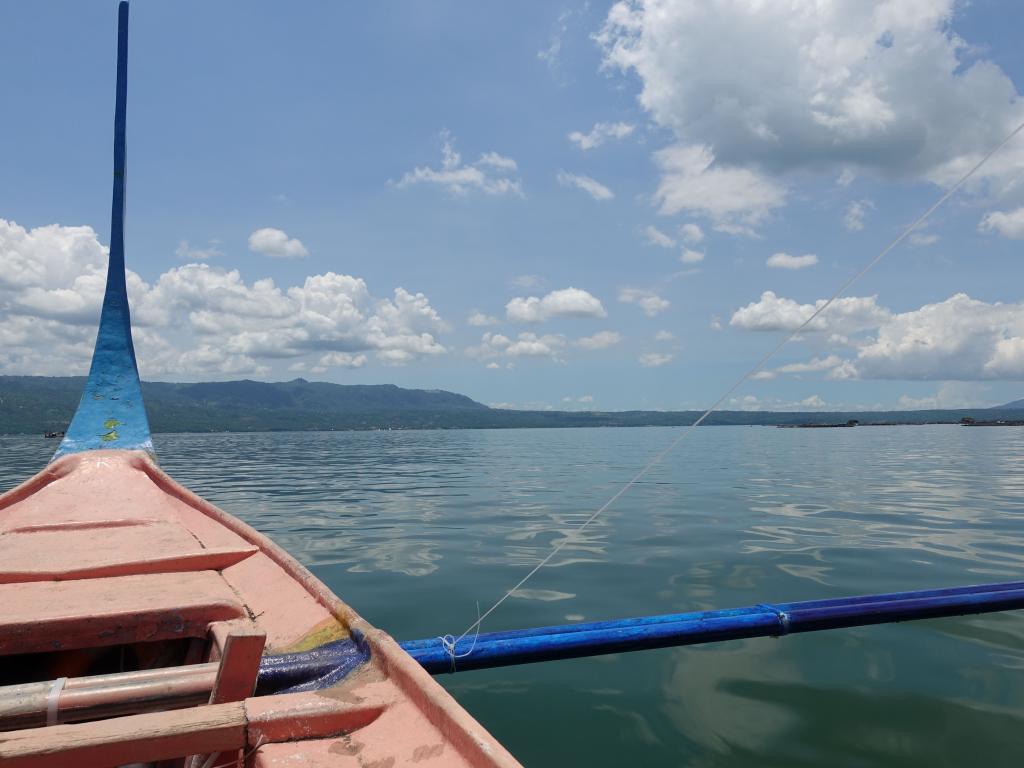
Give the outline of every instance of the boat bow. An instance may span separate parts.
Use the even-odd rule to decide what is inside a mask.
[[[77,452],[100,449],[143,450],[152,454],[153,450],[148,420],[143,401],[132,335],[125,271],[124,234],[126,179],[126,126],[128,3],[119,4],[117,59],[114,160],[111,231],[106,285],[97,338],[89,374],[78,408],[53,459]]]

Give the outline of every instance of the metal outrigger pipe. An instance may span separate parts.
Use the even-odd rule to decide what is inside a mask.
[[[689,645],[745,638],[783,635],[856,626],[1004,611],[1024,608],[1024,581],[798,602],[763,604],[730,609],[655,616],[488,633],[461,638],[452,649],[438,638],[401,642],[401,646],[432,674],[668,647]]]

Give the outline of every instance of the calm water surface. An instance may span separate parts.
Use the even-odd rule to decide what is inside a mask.
[[[1024,429],[938,426],[809,430],[733,427],[704,427],[627,495],[487,622],[485,630],[1024,578]],[[863,628],[466,673],[438,679],[528,766],[1016,766],[1024,764],[1024,612]],[[156,436],[160,464],[182,483],[276,539],[369,620],[402,640],[460,632],[507,589],[677,433],[670,428]],[[45,463],[56,442],[26,437],[0,437],[0,489],[28,477]]]

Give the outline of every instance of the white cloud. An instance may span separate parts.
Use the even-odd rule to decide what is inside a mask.
[[[800,406],[814,410],[817,410],[825,408],[827,404],[819,395],[815,394],[803,399],[799,402]]]
[[[899,408],[906,409],[945,409],[968,408],[990,408],[996,404],[987,394],[988,385],[976,382],[954,381],[948,381],[939,385],[934,395],[922,397],[912,397],[908,395],[901,395],[897,403]]]
[[[559,335],[551,334],[538,335],[530,332],[519,333],[517,340],[512,342],[505,350],[505,354],[511,357],[547,357],[557,359],[560,352],[566,345],[565,339]]]
[[[251,251],[275,258],[300,258],[308,255],[308,251],[304,246],[301,241],[296,238],[290,238],[283,230],[272,228],[262,228],[251,233],[248,239],[248,244]]]
[[[671,302],[659,296],[651,291],[635,288],[626,287],[621,289],[618,298],[621,303],[638,304],[648,317],[654,317],[666,310],[671,306]]]
[[[555,334],[540,335],[530,332],[522,332],[514,340],[502,334],[486,333],[482,335],[480,344],[466,349],[466,354],[476,359],[489,359],[501,356],[512,358],[530,357],[547,358],[560,361],[560,354],[568,344],[563,336]]]
[[[778,252],[769,257],[766,262],[768,267],[773,268],[792,270],[797,270],[813,266],[818,263],[818,257],[813,254],[808,254],[799,256],[795,256],[781,252]]]
[[[835,355],[830,355],[826,357],[816,357],[806,362],[786,364],[775,369],[776,372],[783,373],[802,373],[828,371],[841,365],[844,361],[839,357]]]
[[[589,133],[585,134],[579,131],[574,131],[568,134],[569,140],[575,143],[583,150],[588,150],[600,146],[609,140],[619,140],[632,134],[635,129],[634,125],[623,122],[610,123],[598,122],[593,127]]]
[[[675,336],[669,331],[665,330],[661,330],[656,333],[654,337],[656,341],[670,341],[674,340]]]
[[[574,187],[583,191],[590,195],[593,199],[601,201],[609,200],[614,198],[614,193],[608,188],[599,182],[590,177],[583,175],[577,175],[561,170],[556,177],[559,184],[563,186]]]
[[[705,236],[703,231],[700,226],[694,223],[687,223],[680,226],[680,231],[683,241],[691,245],[699,243],[703,240]]]
[[[851,347],[855,354],[849,360],[830,355],[780,367],[769,374],[827,371],[827,379],[843,378],[959,381],[992,380],[1024,380],[1024,303],[984,302],[959,293],[945,300],[902,313],[895,313],[877,304],[875,297],[851,297],[838,300],[812,323],[809,330],[832,333],[827,342]],[[760,300],[737,310],[729,324],[743,330],[795,330],[824,300],[805,305],[769,292],[764,293]]]
[[[447,329],[424,295],[397,288],[390,299],[374,298],[361,278],[331,273],[309,276],[302,284],[281,289],[269,278],[246,283],[240,272],[193,263],[169,269],[150,285],[133,272],[127,273],[137,352],[143,375],[239,374],[265,375],[274,360],[294,359],[293,364],[338,353],[324,362],[330,365],[363,365],[371,352],[382,362],[399,363],[446,351],[434,335]],[[80,372],[87,368],[105,283],[106,251],[91,228],[54,225],[28,230],[0,218],[0,260],[5,266],[0,283],[0,370],[22,373]]]
[[[786,364],[773,369],[763,369],[751,376],[755,380],[774,380],[780,373],[789,374],[797,374],[823,372],[828,372],[827,378],[850,378],[845,373],[850,363],[837,355],[829,355],[825,357],[815,357],[805,362]]]
[[[509,282],[514,287],[524,289],[542,288],[546,282],[543,278],[530,274],[517,276]]]
[[[751,395],[743,395],[745,396],[731,398],[726,404],[732,409],[744,411],[754,411],[763,410],[765,407],[761,400],[755,396]]]
[[[687,248],[684,248],[680,256],[680,261],[685,264],[689,264],[698,263],[704,260],[706,253]]]
[[[562,398],[562,402],[568,404],[576,404],[589,405],[594,402],[594,397],[591,395],[583,395],[578,397],[568,396]]]
[[[543,322],[556,317],[605,317],[607,313],[599,300],[587,291],[573,287],[553,291],[541,298],[535,297],[515,297],[506,304],[506,314],[509,321],[525,323]]]
[[[1005,237],[1013,239],[1024,239],[1024,207],[1009,211],[993,211],[985,214],[979,225],[979,231],[986,232],[997,232]]]
[[[864,227],[864,219],[868,211],[876,208],[869,198],[850,202],[846,209],[843,222],[846,229],[850,231],[861,231]]]
[[[312,368],[313,371],[320,373],[334,367],[351,368],[358,368],[364,366],[367,361],[366,355],[341,352],[330,352],[321,356],[316,367]]]
[[[629,0],[613,4],[596,39],[603,50],[604,68],[636,74],[640,83],[639,102],[656,124],[673,132],[679,144],[658,154],[664,175],[657,197],[665,212],[687,210],[750,227],[784,201],[784,188],[774,180],[796,170],[839,176],[847,184],[857,174],[925,180],[947,187],[1022,120],[1024,107],[1013,83],[997,64],[955,34],[956,0],[858,0],[767,2],[728,0]],[[1012,184],[1024,162],[1024,145],[1018,142],[996,157],[980,173],[999,188]],[[715,157],[714,165],[697,159]]]
[[[190,246],[187,240],[181,240],[175,251],[175,256],[179,259],[185,261],[205,261],[223,256],[223,252],[218,249],[212,241],[207,248],[202,248]]]
[[[777,296],[773,291],[765,291],[759,300],[735,311],[730,320],[730,325],[741,330],[768,331],[794,331],[826,301],[821,299],[812,304],[801,304],[794,300]],[[807,331],[829,331],[839,333],[851,333],[877,327],[890,317],[890,311],[877,304],[877,298],[873,297],[847,297],[838,299],[808,326]]]
[[[641,366],[648,367],[659,367],[668,363],[673,359],[673,355],[665,353],[645,353],[640,355],[637,359]]]
[[[503,171],[513,172],[517,170],[517,164],[513,159],[503,156],[496,152],[491,151],[482,154],[476,164],[478,166],[484,166]]]
[[[181,370],[200,375],[227,376],[247,375],[266,376],[271,370],[269,366],[259,363],[251,356],[228,353],[223,349],[211,344],[201,344],[180,354],[176,359],[175,363]]]
[[[829,371],[826,378],[834,380],[845,380],[858,378],[858,372],[853,362],[844,359],[843,363]]]
[[[573,10],[567,9],[561,12],[558,17],[547,47],[537,52],[537,58],[547,65],[552,75],[562,85],[562,71],[560,58],[563,38],[568,31],[569,22],[573,14]]]
[[[643,232],[646,242],[652,245],[664,248],[670,248],[675,246],[675,240],[652,225],[648,225]]]
[[[801,412],[811,410],[851,411],[880,410],[885,407],[880,403],[868,405],[858,404],[843,404],[826,402],[820,395],[813,394],[799,400],[785,400],[777,398],[761,398],[751,395],[730,398],[727,402],[728,408],[733,410],[752,411]]]
[[[934,234],[929,234],[918,232],[913,232],[908,236],[908,241],[911,245],[918,246],[927,246],[932,245],[939,241],[939,236]]]
[[[442,163],[439,169],[428,167],[417,167],[403,175],[395,186],[402,188],[424,183],[436,185],[457,196],[463,196],[473,191],[482,192],[489,195],[522,195],[521,181],[511,175],[518,169],[514,160],[494,152],[484,152],[475,163],[465,164],[460,153],[455,150],[454,141],[446,130],[442,135]]]
[[[785,201],[785,189],[756,170],[718,163],[710,146],[680,144],[658,151],[655,155],[655,160],[663,175],[653,197],[663,214],[672,215],[683,211],[707,216],[715,222],[716,228],[727,232],[750,233],[751,229],[765,219],[772,210],[783,205]]]
[[[479,345],[468,347],[465,351],[468,356],[482,360],[492,360],[499,357],[514,358],[546,358],[563,363],[562,356],[571,343],[562,334],[539,334],[531,332],[522,332],[513,338],[497,333],[487,332],[482,335]],[[602,331],[586,337],[579,338],[572,344],[583,349],[590,350],[604,349],[619,343],[622,339],[621,334],[611,331]],[[496,368],[501,366],[488,364],[487,368]]]
[[[923,306],[919,309],[894,315],[878,329],[877,336],[859,348],[854,364],[860,378],[945,380],[1024,379],[1024,304],[985,303],[961,293],[943,301]]]
[[[485,359],[502,354],[512,342],[506,335],[494,333],[486,332],[482,335],[480,346],[466,348],[466,354],[472,357]]]
[[[467,320],[467,325],[478,327],[482,326],[495,325],[500,322],[498,318],[491,316],[479,311],[472,311]]]
[[[560,334],[537,334],[526,331],[513,338],[500,334],[486,333],[481,336],[479,345],[466,348],[466,354],[477,359],[493,359],[497,357],[515,358],[526,357],[548,358],[557,362],[563,362],[562,355],[570,344],[569,340]],[[623,337],[612,331],[603,331],[592,336],[586,336],[571,343],[587,350],[603,349],[621,341]],[[487,368],[494,369],[501,368],[497,365],[488,365]],[[511,363],[506,368],[512,368]]]
[[[986,386],[971,382],[946,382],[938,387],[935,395],[916,398],[906,395],[900,396],[896,405],[902,409],[948,409],[990,407],[994,404],[982,394]]]
[[[580,338],[575,341],[576,345],[588,350],[597,350],[606,348],[618,344],[622,339],[622,335],[614,331],[601,331],[589,336]]]

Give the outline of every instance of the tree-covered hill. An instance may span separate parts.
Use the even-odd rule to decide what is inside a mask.
[[[247,380],[188,384],[144,381],[142,389],[152,429],[157,432],[194,431],[231,431],[297,429],[359,429],[408,422],[426,427],[439,425],[437,417],[451,411],[489,411],[487,407],[462,395],[445,391],[405,389],[392,385],[342,385],[298,379],[288,382],[267,383]],[[29,433],[64,430],[71,419],[84,387],[85,377],[48,377],[0,376],[0,433]]]
[[[386,429],[445,429],[628,426],[689,426],[700,414],[696,411],[529,411],[493,409],[460,394],[445,391],[406,389],[391,385],[343,385],[298,379],[287,382],[238,381],[195,383],[143,382],[142,389],[153,432],[170,432]],[[65,430],[78,403],[85,381],[84,377],[44,377],[0,376],[0,434],[37,433]],[[866,412],[809,412],[717,411],[704,422],[709,425],[840,425],[856,419],[861,425],[892,424],[956,423],[966,416],[984,422],[1021,419],[1021,411],[1010,405],[997,409]]]

